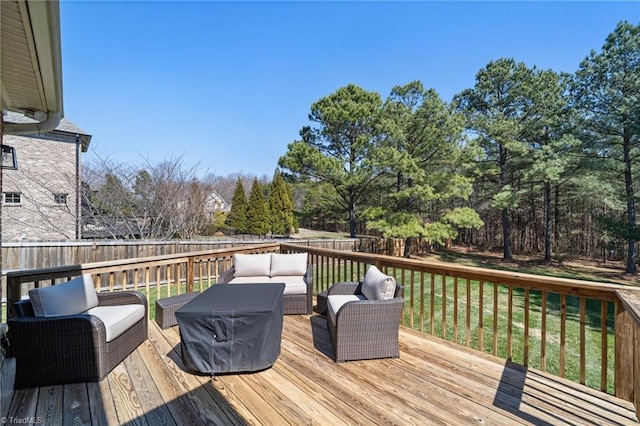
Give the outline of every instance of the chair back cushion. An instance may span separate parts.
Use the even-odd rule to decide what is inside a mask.
[[[271,264],[271,254],[234,254],[234,277],[268,276],[269,276]]]
[[[391,299],[394,297],[396,286],[395,278],[384,274],[376,266],[372,265],[367,269],[361,288],[361,293],[369,300],[384,300]]]
[[[29,295],[36,317],[54,317],[79,314],[99,305],[98,300],[91,275],[87,274],[66,282],[52,286],[29,290]]]
[[[271,270],[270,275],[271,277],[282,276],[305,276],[307,269],[308,253],[280,254],[273,253],[271,259]]]

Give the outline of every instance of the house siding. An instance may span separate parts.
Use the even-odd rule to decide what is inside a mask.
[[[76,135],[54,131],[43,135],[3,135],[3,144],[12,146],[17,150],[18,170],[3,170],[2,193],[21,193],[21,201],[19,205],[5,203],[3,196],[2,217],[2,241],[51,241],[76,239],[77,224],[80,218],[77,212],[77,190],[76,161],[80,161],[77,146],[79,142]],[[54,203],[54,194],[67,194],[65,205]]]

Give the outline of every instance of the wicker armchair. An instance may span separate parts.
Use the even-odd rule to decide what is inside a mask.
[[[19,389],[81,382],[100,381],[142,343],[148,338],[148,317],[146,297],[141,293],[133,291],[114,292],[97,294],[99,306],[108,306],[142,304],[145,308],[145,316],[113,340],[107,342],[105,327],[102,321],[95,316],[86,314],[70,315],[46,318],[35,316],[30,300],[21,300],[14,305],[18,316],[8,320],[11,349],[16,359],[16,367],[14,388]]]
[[[343,303],[335,314],[330,306],[327,314],[327,326],[332,340],[337,362],[352,360],[383,358],[399,358],[399,352],[398,336],[404,300],[402,286],[396,284],[393,298],[385,300],[366,300],[361,293],[362,282],[341,282],[333,285],[328,292],[329,305],[334,295],[355,295],[364,300],[350,301]]]

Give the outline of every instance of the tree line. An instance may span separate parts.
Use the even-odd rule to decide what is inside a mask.
[[[186,166],[181,158],[172,158],[157,164],[145,162],[141,164],[120,164],[105,159],[83,166],[82,219],[85,238],[110,238],[189,239],[202,235],[227,234],[282,235],[287,236],[297,230],[297,222],[293,212],[292,192],[277,169],[271,182],[265,177],[259,179],[255,176],[238,174],[227,176],[206,175],[203,179],[198,176],[196,166]],[[245,185],[251,183],[251,189],[247,200]]]
[[[339,229],[344,222],[352,238],[359,232],[378,232],[385,236],[406,239],[407,251],[413,238],[420,237],[437,243],[456,242],[486,248],[501,248],[505,259],[511,259],[514,253],[541,253],[548,262],[554,253],[625,259],[627,273],[636,273],[638,229],[635,209],[638,145],[640,134],[640,26],[621,21],[605,41],[600,51],[591,51],[572,75],[531,67],[510,57],[491,61],[476,74],[475,85],[454,96],[450,103],[442,100],[434,89],[426,89],[420,81],[394,87],[386,99],[351,83],[312,104],[308,119],[312,124],[301,128],[300,139],[292,142],[278,162],[286,179],[304,194],[300,222],[305,226],[334,226]]]

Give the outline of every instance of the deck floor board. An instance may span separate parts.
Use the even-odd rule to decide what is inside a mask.
[[[285,316],[281,355],[272,368],[256,373],[219,375],[214,378],[186,372],[179,356],[179,335],[177,327],[162,331],[154,322],[149,322],[149,339],[99,383],[78,384],[12,391],[14,360],[6,360],[0,373],[4,416],[44,418],[46,423],[57,424],[135,425],[176,424],[268,425],[437,424],[492,424],[501,425],[524,424],[638,424],[632,404],[603,393],[543,372],[528,369],[403,327],[400,333],[401,358],[335,363],[325,318],[318,316]]]

